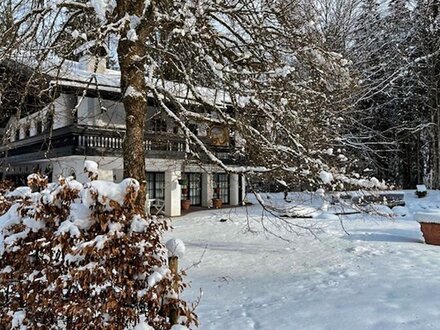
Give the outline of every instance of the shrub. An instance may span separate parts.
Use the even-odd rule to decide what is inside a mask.
[[[118,184],[101,181],[93,181],[83,185],[71,178],[61,178],[57,184],[45,184],[40,193],[24,189],[15,195],[1,194],[7,210],[0,218],[0,324],[10,327],[22,325],[38,329],[131,329],[142,320],[155,329],[170,329],[169,311],[177,305],[180,310],[182,324],[187,326],[198,323],[193,310],[178,296],[185,286],[181,281],[181,275],[177,276],[178,284],[172,282],[177,278],[171,275],[168,266],[167,251],[162,241],[162,233],[170,227],[166,219],[157,217],[147,218],[143,216],[143,211],[135,209],[134,204],[139,188],[138,181],[129,178]]]

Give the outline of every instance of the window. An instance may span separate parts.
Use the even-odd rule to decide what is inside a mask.
[[[42,121],[36,121],[36,130],[37,134],[41,134],[43,130],[43,126]]]
[[[162,172],[148,172],[147,175],[147,186],[148,198],[153,199],[164,199],[165,197],[165,174]]]
[[[165,119],[159,118],[152,118],[150,122],[150,130],[156,132],[166,132],[167,130],[167,124]]]
[[[31,137],[30,136],[30,126],[28,125],[26,126],[25,126],[24,130],[24,134],[25,138]]]
[[[198,134],[198,125],[193,123],[189,124],[188,123],[188,128],[193,134],[197,136]]]
[[[218,173],[214,174],[214,198],[221,198],[224,204],[229,204],[229,175],[225,173]]]
[[[182,187],[182,199],[190,199],[191,201],[191,205],[201,205],[202,178],[202,174],[200,173],[188,173],[184,174],[183,178],[187,180],[187,185]]]

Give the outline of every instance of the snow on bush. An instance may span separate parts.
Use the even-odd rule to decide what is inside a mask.
[[[84,172],[86,172],[91,181],[92,180],[96,180],[98,177],[99,172],[98,171],[98,165],[96,162],[89,160],[85,160],[84,165]]]
[[[23,198],[30,197],[32,191],[30,187],[19,187],[14,190],[6,194],[5,193],[5,197],[10,198]]]
[[[112,182],[104,181],[93,181],[85,184],[81,195],[84,205],[89,207],[93,205],[97,202],[109,208],[113,207],[109,204],[114,201],[120,205],[124,204],[124,200],[129,192],[136,195],[139,189],[139,184],[136,180],[128,178],[124,180],[118,184]]]
[[[332,174],[326,171],[322,170],[320,173],[320,178],[324,184],[331,184],[331,183],[334,179]]]
[[[129,178],[118,184],[101,181],[93,181],[83,185],[71,178],[60,178],[58,183],[48,184],[37,192],[31,193],[29,188],[18,188],[16,192],[0,193],[0,199],[8,201],[9,206],[0,217],[0,299],[2,303],[0,311],[0,323],[6,327],[58,329],[60,325],[68,329],[107,328],[111,325],[113,329],[170,329],[170,311],[178,305],[185,326],[198,322],[194,312],[179,296],[185,285],[181,280],[181,274],[171,274],[168,265],[168,251],[162,240],[162,233],[169,228],[165,218],[145,218],[144,214],[136,211],[135,202],[139,189],[139,182]]]

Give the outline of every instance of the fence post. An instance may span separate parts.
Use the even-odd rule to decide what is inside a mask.
[[[172,287],[176,294],[178,293],[179,288],[178,261],[178,257],[176,256],[171,256],[168,258],[169,264],[169,268],[171,272],[173,280],[172,283]],[[173,304],[171,307],[170,314],[170,321],[171,325],[173,325],[178,324],[179,314],[179,307],[178,302],[177,304]]]

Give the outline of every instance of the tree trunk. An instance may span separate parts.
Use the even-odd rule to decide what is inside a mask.
[[[126,115],[126,134],[123,143],[123,151],[124,177],[130,177],[138,180],[141,185],[140,193],[136,203],[140,210],[144,210],[145,200],[146,196],[145,189],[146,184],[144,136],[147,111],[147,85],[146,87],[144,68],[145,60],[142,60],[147,52],[145,44],[147,28],[137,34],[144,34],[136,40],[126,38],[129,28],[128,23],[121,35],[117,50],[121,74],[121,92],[123,95],[123,103]],[[133,15],[142,16],[144,1],[134,0],[118,2],[118,12],[123,15],[128,14]]]

